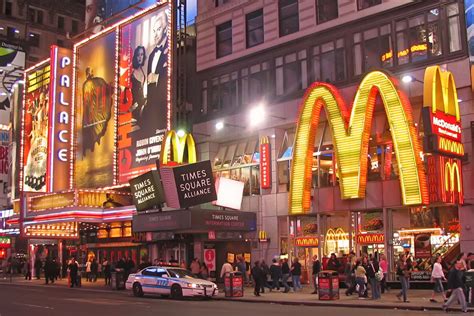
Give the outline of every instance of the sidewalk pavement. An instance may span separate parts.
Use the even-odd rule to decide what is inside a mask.
[[[283,293],[279,291],[274,291],[270,292],[265,288],[265,293],[261,293],[259,298],[253,295],[253,288],[248,287],[244,288],[244,297],[226,297],[221,289],[217,299],[222,300],[262,303],[274,303],[288,305],[328,306],[364,308],[393,309],[420,310],[442,310],[442,299],[438,294],[435,298],[439,303],[431,303],[430,301],[432,290],[409,290],[408,297],[409,302],[405,303],[397,299],[396,295],[400,290],[394,289],[387,293],[382,294],[381,300],[363,299],[359,299],[357,294],[350,296],[345,296],[345,289],[340,289],[340,299],[331,301],[320,301],[317,294],[311,294],[313,288],[309,286],[305,286],[302,290],[294,293],[292,289],[289,293]],[[456,304],[451,306],[449,310],[461,311],[460,305]],[[470,307],[469,311],[474,312],[474,308]]]
[[[213,299],[240,302],[263,303],[269,303],[289,305],[328,306],[356,308],[400,309],[409,310],[442,310],[442,304],[440,295],[436,297],[437,303],[431,303],[430,301],[432,290],[409,290],[408,295],[409,302],[405,303],[398,300],[396,296],[399,292],[399,290],[394,289],[387,293],[383,294],[381,300],[373,300],[369,299],[359,300],[357,294],[350,296],[345,295],[345,289],[340,289],[340,299],[331,301],[320,301],[317,294],[311,294],[313,288],[309,286],[305,286],[302,290],[295,293],[291,290],[288,294],[277,291],[270,292],[266,288],[259,298],[253,295],[253,287],[244,287],[244,297],[225,297],[223,288],[219,288],[219,295]],[[43,287],[68,287],[67,279],[58,280],[53,284],[45,285],[44,278],[40,279],[24,280],[23,277],[16,276],[11,279],[13,280],[0,278],[0,284],[10,284]],[[125,293],[125,291],[113,291],[110,286],[105,286],[104,279],[98,279],[97,282],[88,282],[82,277],[82,289],[89,291],[104,292],[104,291],[111,292]],[[460,311],[460,306],[456,304],[451,307],[450,310]],[[470,307],[469,311],[474,312],[474,308]]]

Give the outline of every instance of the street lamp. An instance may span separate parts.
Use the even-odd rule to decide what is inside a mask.
[[[184,130],[183,129],[179,129],[177,132],[177,136],[180,137],[180,138],[185,136],[186,134]]]
[[[218,131],[223,129],[224,127],[224,122],[220,121],[215,124],[215,129],[218,130]]]
[[[424,83],[424,82],[410,75],[404,75],[402,78],[402,82],[406,83],[417,82]]]
[[[265,120],[265,115],[266,115],[264,107],[261,105],[259,105],[249,110],[249,121],[251,126],[255,126],[261,123]]]

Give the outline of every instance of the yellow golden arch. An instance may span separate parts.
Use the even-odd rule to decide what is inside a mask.
[[[194,139],[192,134],[185,134],[181,138],[174,130],[170,130],[166,135],[165,139],[163,142],[162,149],[160,157],[160,165],[166,165],[172,162],[179,164],[182,164],[184,161],[184,157],[187,147],[187,163],[195,163],[197,160],[196,148]]]
[[[326,113],[333,140],[342,199],[364,198],[365,194],[367,175],[367,166],[368,146],[374,109],[377,95],[381,97],[389,123],[399,170],[402,195],[404,205],[414,205],[428,202],[428,196],[425,176],[420,155],[421,150],[410,104],[407,97],[399,90],[395,82],[384,71],[374,71],[369,73],[362,79],[354,100],[351,113],[349,111],[341,95],[333,85],[316,82],[307,90],[302,103],[295,140],[291,173],[289,201],[291,214],[297,214],[310,211],[311,202],[312,161],[315,135],[319,121],[321,109],[325,108]]]
[[[445,190],[448,192],[458,192],[460,193],[462,189],[461,176],[460,170],[457,162],[455,161],[452,162],[448,161],[445,164]]]
[[[430,66],[425,70],[424,79],[424,90],[423,101],[425,107],[430,107],[433,113],[437,111],[443,112],[447,114],[455,116],[458,123],[460,120],[460,113],[456,87],[454,77],[450,71],[442,71],[439,66]]]

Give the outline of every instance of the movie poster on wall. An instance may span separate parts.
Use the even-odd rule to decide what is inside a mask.
[[[25,108],[23,120],[23,133],[24,137],[23,150],[23,191],[38,192],[46,192],[46,182],[48,150],[48,134],[49,120],[48,122],[49,104],[50,74],[50,64],[45,65],[26,74],[26,85]]]
[[[130,179],[150,170],[155,166],[155,161],[159,158],[161,147],[168,125],[168,104],[170,79],[168,75],[170,64],[170,58],[168,34],[169,28],[169,5],[166,4],[121,27],[120,60],[119,58],[120,77],[119,82],[120,90],[118,119],[119,123],[118,131],[119,137],[118,145],[119,151],[118,163],[119,171],[119,183],[125,183]]]
[[[115,65],[115,45],[116,33],[113,31],[87,42],[77,48],[76,59],[75,99],[76,113],[76,128],[75,179],[77,188],[92,188],[113,185],[114,179],[114,161],[115,129],[114,114],[115,116],[114,95]]]

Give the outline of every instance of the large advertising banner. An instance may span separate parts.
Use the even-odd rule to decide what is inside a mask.
[[[76,48],[75,60],[76,64],[75,75],[75,103],[76,125],[75,140],[76,148],[74,168],[76,188],[93,188],[114,185],[114,175],[115,117],[114,95],[115,65],[115,50],[116,34],[114,30],[95,39],[79,44]]]
[[[23,121],[23,191],[38,192],[46,192],[46,177],[47,171],[48,149],[49,105],[50,73],[50,66],[48,62],[40,67],[34,69],[26,74],[26,94],[24,103],[25,105]]]
[[[121,27],[120,60],[120,73],[119,84],[120,88],[119,107],[118,147],[119,151],[118,165],[119,169],[119,183],[125,183],[130,179],[152,169],[161,152],[161,147],[168,125],[169,120],[170,80],[169,71],[172,55],[169,51],[169,5],[165,4],[145,15]]]

